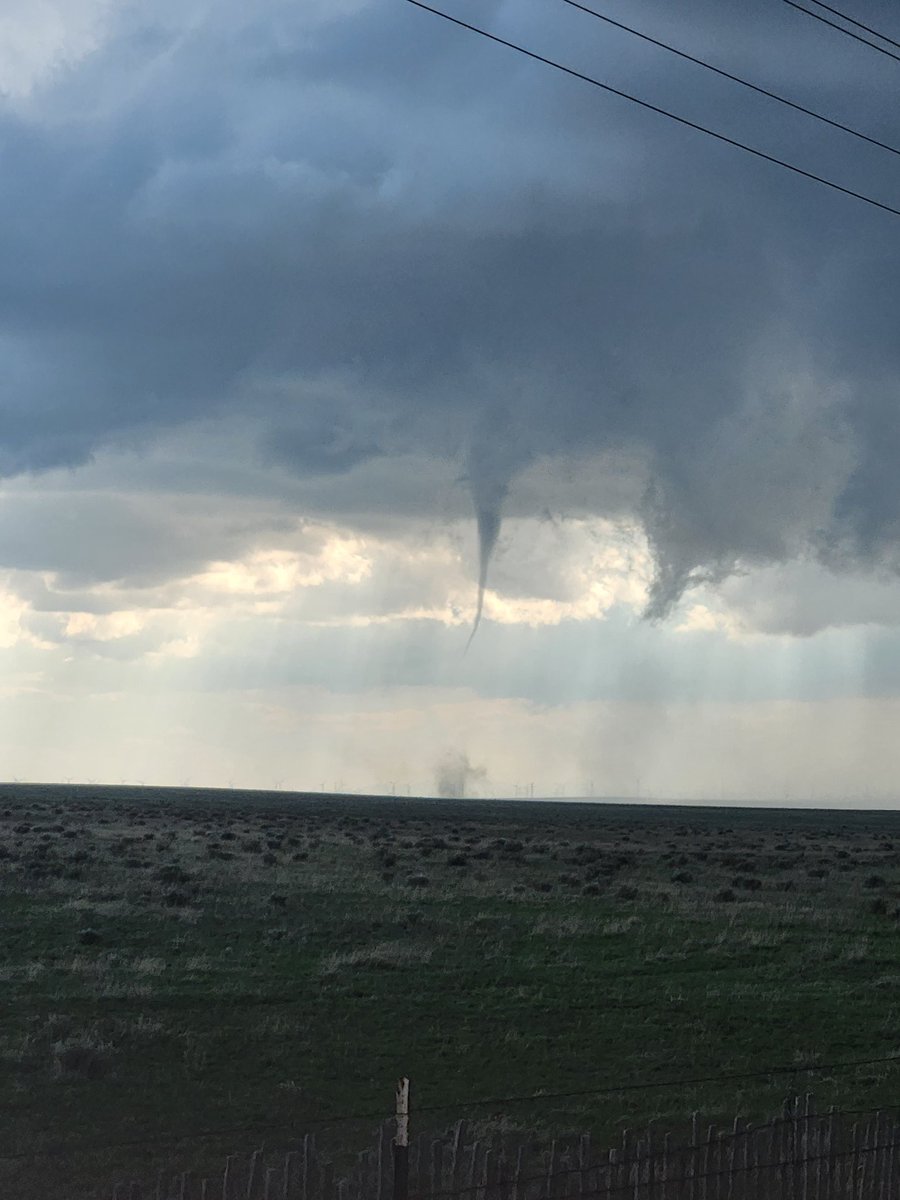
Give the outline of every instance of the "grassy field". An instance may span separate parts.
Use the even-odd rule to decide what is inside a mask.
[[[8,785],[0,789],[0,1193],[22,1200],[76,1200],[121,1173],[150,1173],[157,1164],[219,1167],[226,1151],[252,1149],[261,1136],[242,1127],[271,1127],[285,1143],[308,1122],[353,1115],[332,1134],[347,1149],[368,1142],[378,1114],[390,1115],[395,1076],[409,1073],[414,1095],[415,1127],[445,1127],[463,1115],[535,1130],[592,1128],[600,1133],[653,1118],[676,1130],[693,1109],[715,1117],[768,1114],[792,1091],[813,1091],[820,1105],[896,1104],[900,1090],[900,1064],[672,1087],[671,1080],[900,1054],[900,813],[749,810],[585,804],[332,798],[234,792]],[[473,1100],[536,1093],[575,1093],[645,1082],[660,1084],[643,1090],[471,1107]],[[173,1143],[169,1137],[221,1129],[236,1131]],[[131,1141],[138,1145],[89,1149],[82,1143]]]

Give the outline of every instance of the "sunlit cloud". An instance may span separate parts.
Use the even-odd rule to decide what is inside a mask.
[[[5,0],[0,15],[0,94],[15,98],[26,97],[37,87],[50,81],[55,73],[72,66],[102,43],[107,18],[115,0]]]

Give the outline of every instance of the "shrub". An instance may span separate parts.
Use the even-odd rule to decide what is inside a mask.
[[[55,1064],[58,1075],[72,1075],[91,1080],[101,1079],[108,1073],[109,1065],[106,1047],[93,1045],[82,1041],[72,1041],[65,1043],[57,1043],[55,1050]]]
[[[756,877],[738,876],[732,880],[732,886],[736,888],[741,888],[748,891],[759,891],[762,887],[762,881]]]
[[[187,884],[192,880],[192,876],[177,863],[171,863],[165,865],[154,872],[154,878],[163,883],[174,884]]]

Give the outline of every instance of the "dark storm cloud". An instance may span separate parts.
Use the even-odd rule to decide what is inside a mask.
[[[297,523],[282,513],[232,505],[227,514],[219,513],[216,501],[136,497],[125,494],[70,494],[48,493],[11,495],[0,507],[0,560],[5,566],[24,572],[55,572],[62,588],[86,589],[95,583],[127,579],[131,587],[152,587],[179,575],[192,575],[208,561],[234,559],[251,549],[261,528],[286,535]]]
[[[0,208],[0,354],[7,383],[0,434],[0,465],[7,474],[85,462],[101,445],[155,436],[190,419],[239,414],[252,425],[256,455],[324,483],[375,461],[456,456],[471,485],[487,552],[519,471],[538,457],[617,452],[649,466],[652,480],[638,509],[659,563],[650,611],[662,616],[691,580],[722,577],[740,564],[785,560],[811,547],[833,565],[895,562],[900,531],[898,360],[900,222],[485,44],[406,4],[375,3],[319,22],[273,0],[251,17],[207,18],[182,36],[129,25],[37,100],[0,114],[5,166]],[[555,3],[456,5],[453,9],[650,99],[899,204],[895,161],[638,45]],[[667,6],[647,0],[625,18],[883,137],[898,140],[893,64],[781,7],[697,3],[680,11],[676,30]],[[422,513],[435,503],[424,471],[419,481]],[[872,4],[871,20],[889,25],[890,9]],[[583,502],[602,511],[601,486]]]

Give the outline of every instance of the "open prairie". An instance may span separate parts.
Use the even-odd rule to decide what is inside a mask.
[[[4,1195],[59,1200],[99,1194],[119,1174],[221,1163],[227,1151],[253,1149],[265,1129],[284,1141],[314,1122],[339,1128],[345,1150],[368,1141],[379,1116],[390,1115],[395,1076],[412,1078],[414,1129],[445,1127],[463,1114],[533,1130],[593,1129],[602,1134],[653,1118],[676,1131],[697,1108],[712,1117],[770,1113],[790,1091],[813,1091],[820,1106],[896,1104],[900,1063],[798,1071],[900,1053],[900,813],[592,804],[413,800],[190,790],[8,785],[0,789],[0,970],[2,974],[0,1188]],[[566,1095],[530,1103],[508,1100],[541,1092]],[[679,1080],[752,1074],[686,1085]]]

